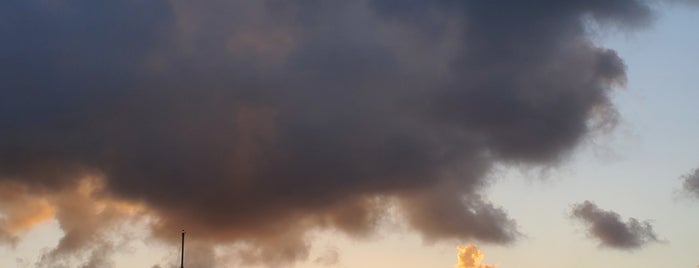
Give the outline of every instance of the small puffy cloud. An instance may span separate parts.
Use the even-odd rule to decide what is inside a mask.
[[[695,169],[691,172],[681,177],[683,181],[683,190],[695,197],[699,199],[699,168],[698,168],[696,169]]]
[[[454,268],[494,268],[497,266],[486,264],[481,264],[482,259],[484,258],[484,254],[473,244],[469,244],[465,246],[457,246],[457,263]]]
[[[589,201],[582,202],[584,203],[574,205],[572,211],[572,217],[583,222],[587,227],[588,234],[592,237],[600,241],[600,245],[612,248],[627,250],[638,249],[651,242],[659,242],[658,237],[654,230],[652,225],[647,221],[640,221],[634,218],[629,218],[625,223],[619,214],[613,211],[600,209],[597,205]]]

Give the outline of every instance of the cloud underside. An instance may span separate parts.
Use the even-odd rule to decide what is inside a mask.
[[[478,192],[489,183],[485,177],[495,164],[552,165],[564,158],[591,132],[613,125],[616,115],[609,98],[610,90],[625,83],[625,65],[614,51],[596,46],[588,37],[587,24],[629,29],[644,26],[652,14],[643,0],[588,1],[410,1],[384,0],[307,2],[218,0],[203,2],[172,0],[98,2],[85,0],[62,2],[7,0],[0,4],[1,27],[0,78],[3,96],[0,100],[0,188],[20,187],[25,194],[0,207],[10,218],[0,223],[0,238],[10,242],[21,230],[27,215],[12,214],[14,204],[31,206],[32,215],[55,215],[66,234],[57,247],[79,250],[98,244],[108,251],[119,243],[100,243],[99,233],[126,217],[122,204],[136,204],[154,220],[148,225],[155,238],[167,239],[184,227],[200,239],[202,256],[212,256],[209,245],[241,242],[249,246],[239,252],[247,262],[280,263],[308,259],[310,243],[305,237],[310,230],[333,229],[358,237],[371,234],[389,206],[396,206],[407,223],[427,240],[457,238],[499,243],[513,242],[519,234],[515,222]],[[86,178],[99,187],[85,196],[107,202],[96,209],[61,194],[84,185]],[[90,228],[75,228],[77,219],[90,218]],[[32,204],[20,201],[32,197]]]
[[[618,213],[611,211],[601,209],[595,204],[589,201],[574,205],[572,211],[572,216],[577,219],[583,222],[587,227],[588,234],[593,238],[599,241],[601,246],[617,249],[628,250],[638,249],[652,242],[659,242],[658,236],[653,229],[653,226],[647,221],[640,221],[634,218],[629,218],[625,223]]]

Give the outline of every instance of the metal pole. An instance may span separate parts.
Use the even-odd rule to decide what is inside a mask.
[[[182,236],[181,245],[181,264],[180,268],[184,268],[184,244],[185,232],[183,229],[181,235]]]

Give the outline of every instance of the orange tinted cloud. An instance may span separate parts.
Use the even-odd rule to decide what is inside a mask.
[[[52,218],[55,213],[55,209],[46,198],[37,195],[29,192],[26,186],[13,183],[5,183],[0,186],[0,240],[14,241],[21,232],[29,230],[34,226]]]
[[[454,268],[494,268],[497,266],[486,264],[481,264],[482,259],[484,258],[484,254],[473,244],[469,244],[465,246],[457,246],[457,263]]]
[[[103,267],[105,262],[110,260],[110,255],[122,245],[129,242],[128,234],[119,234],[116,240],[109,235],[124,224],[133,224],[147,213],[145,205],[139,203],[120,200],[105,193],[104,181],[100,178],[86,177],[58,191],[47,192],[33,189],[24,184],[5,182],[0,184],[0,242],[16,243],[21,238],[23,233],[44,222],[55,219],[63,233],[57,246],[44,254],[35,263],[36,267],[50,267],[63,266],[72,267],[78,263],[83,267]]]

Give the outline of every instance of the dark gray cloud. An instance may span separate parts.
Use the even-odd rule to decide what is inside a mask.
[[[597,46],[588,38],[586,26],[592,21],[602,26],[639,27],[648,22],[652,11],[642,0],[498,1],[408,1],[386,0],[344,1],[231,1],[131,0],[106,2],[5,0],[0,3],[0,60],[0,129],[0,180],[47,191],[60,191],[86,175],[103,178],[107,194],[123,200],[141,202],[161,220],[152,228],[156,236],[167,237],[184,226],[205,243],[244,242],[253,248],[244,254],[251,260],[289,261],[308,257],[307,230],[330,227],[353,235],[369,235],[383,215],[387,197],[396,200],[410,224],[427,239],[459,238],[509,244],[519,236],[515,224],[502,209],[487,202],[477,191],[486,185],[485,176],[494,164],[554,165],[573,150],[597,125],[612,124],[616,115],[608,97],[613,87],[625,84],[625,65],[614,51]]]
[[[699,169],[694,169],[693,171],[681,177],[683,181],[683,190],[693,196],[697,198],[699,198]]]
[[[589,201],[582,202],[584,203],[574,205],[572,211],[572,216],[581,221],[587,226],[589,235],[594,238],[600,241],[600,245],[617,249],[631,250],[640,248],[651,242],[658,242],[659,240],[651,224],[647,221],[640,221],[634,218],[629,218],[625,223],[618,213],[612,211],[600,209],[597,205]]]

